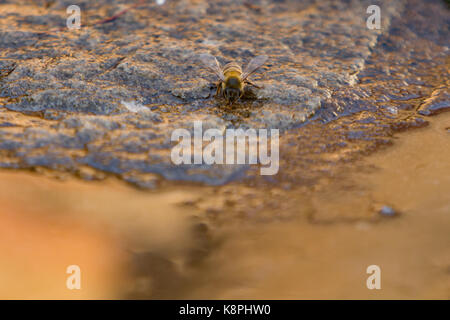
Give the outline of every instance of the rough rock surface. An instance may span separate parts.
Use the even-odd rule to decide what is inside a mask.
[[[365,76],[369,82],[385,75],[386,83],[379,83],[385,89],[392,78],[389,70],[367,71],[367,64],[376,52],[380,37],[385,37],[384,49],[389,53],[389,48],[403,49],[404,56],[396,56],[398,65],[419,61],[413,54],[422,48],[404,47],[401,37],[395,38],[398,28],[390,23],[404,14],[406,1],[376,1],[382,8],[382,30],[369,30],[366,26],[367,8],[373,1],[235,1],[168,0],[162,6],[153,1],[142,1],[140,5],[111,21],[102,20],[130,7],[130,1],[44,1],[0,1],[0,168],[40,168],[70,172],[87,179],[101,179],[105,172],[115,174],[132,183],[145,188],[152,188],[157,184],[159,176],[172,180],[184,180],[221,184],[242,175],[247,166],[175,166],[170,161],[171,132],[179,127],[192,130],[193,120],[202,120],[204,127],[224,129],[232,127],[275,128],[285,131],[299,126],[312,117],[328,121],[340,114],[347,114],[369,109],[374,101],[365,98],[374,93],[358,84]],[[263,88],[250,90],[246,98],[232,109],[213,97],[215,78],[197,63],[197,55],[206,51],[216,56],[221,63],[236,60],[245,65],[254,55],[267,54],[271,59],[253,78]],[[426,64],[448,58],[448,48],[442,39],[448,38],[448,21],[442,13],[436,19],[444,24],[427,31],[436,47],[423,53]],[[80,30],[68,30],[65,26],[67,17],[66,8],[73,4],[80,5],[84,27]],[[378,98],[386,101],[383,113],[395,115],[398,105],[388,106],[390,100],[409,100],[419,98],[417,93],[396,92],[394,87],[390,96]],[[402,80],[408,85],[427,86],[413,71]],[[408,35],[420,38],[422,29],[416,26]],[[427,18],[427,8],[417,19]]]

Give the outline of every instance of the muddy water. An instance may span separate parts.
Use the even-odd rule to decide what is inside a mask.
[[[0,182],[2,231],[0,235],[3,257],[0,267],[2,278],[1,297],[6,298],[304,298],[450,298],[450,239],[449,235],[450,213],[450,141],[449,136],[450,112],[434,117],[428,127],[396,135],[394,146],[353,163],[354,168],[343,168],[346,179],[332,178],[317,191],[308,193],[308,201],[299,193],[296,198],[304,205],[289,208],[277,219],[249,219],[237,221],[233,215],[223,212],[222,223],[208,223],[189,203],[201,193],[211,192],[208,187],[182,187],[150,193],[137,190],[111,178],[104,182],[90,183],[72,179],[60,181],[33,174],[2,172]],[[80,265],[83,277],[81,291],[70,291],[65,288],[66,267],[72,264]],[[366,267],[373,264],[380,265],[382,272],[382,291],[366,289]],[[396,211],[395,217],[383,216],[378,211],[384,206],[389,206]],[[272,216],[270,209],[260,208],[259,217]],[[316,217],[298,214],[309,210],[317,213]],[[373,213],[368,219],[366,211]],[[320,212],[328,213],[321,218]]]
[[[226,239],[221,247],[206,260],[188,294],[189,298],[221,298],[302,299],[315,298],[323,299],[408,298],[431,298],[450,299],[450,238],[449,234],[450,216],[450,138],[447,128],[450,124],[450,113],[433,120],[430,127],[396,136],[396,146],[363,160],[359,170],[348,172],[349,181],[333,181],[320,192],[311,194],[311,201],[335,217],[325,223],[317,223],[300,218],[289,221],[229,228],[225,228]],[[373,291],[366,289],[366,268],[374,263],[382,269],[382,291]],[[385,205],[395,208],[397,217],[378,217],[373,220],[356,219],[352,221],[344,220],[345,216],[361,216],[361,211],[369,210],[378,212]]]
[[[111,179],[106,183],[86,183],[71,179],[64,182],[28,174],[2,172],[0,199],[2,206],[0,210],[2,258],[0,265],[2,280],[0,298],[120,298],[127,290],[128,280],[124,282],[129,272],[130,260],[137,252],[144,249],[174,260],[192,247],[188,219],[193,213],[187,210],[180,211],[175,204],[186,200],[193,196],[190,191],[170,191],[159,194],[151,195],[136,190]],[[66,268],[72,264],[79,265],[85,277],[82,281],[82,291],[69,291],[66,287]]]

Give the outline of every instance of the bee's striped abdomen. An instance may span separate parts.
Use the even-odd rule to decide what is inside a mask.
[[[230,76],[236,76],[240,78],[242,74],[242,70],[240,65],[235,62],[230,62],[223,67],[223,72],[225,77]]]
[[[230,62],[224,66],[223,71],[224,76],[224,80],[222,83],[222,91],[223,95],[227,101],[231,103],[235,101],[241,97],[243,92],[244,85],[241,79],[242,74],[242,70],[240,66],[235,62]]]

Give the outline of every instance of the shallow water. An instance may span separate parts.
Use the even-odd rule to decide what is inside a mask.
[[[300,193],[288,193],[288,200],[277,190],[271,190],[271,205],[259,206],[254,214],[249,202],[243,205],[246,215],[234,216],[233,210],[215,211],[220,205],[198,203],[199,207],[193,207],[191,203],[206,197],[217,204],[231,200],[222,198],[210,187],[173,187],[154,193],[139,191],[111,178],[101,182],[85,182],[74,179],[60,181],[35,174],[0,172],[0,189],[2,231],[0,235],[3,257],[0,269],[5,285],[1,288],[0,297],[9,298],[252,298],[280,299],[307,298],[406,298],[410,299],[427,298],[449,299],[450,240],[448,230],[450,216],[449,141],[450,113],[434,117],[428,127],[396,135],[394,146],[341,168],[340,174]],[[81,265],[83,291],[68,291],[65,286],[65,268],[71,264]],[[366,267],[373,264],[380,265],[382,272],[382,291],[371,291],[366,288]],[[383,216],[379,212],[384,205],[395,209],[396,217]],[[252,199],[251,190],[235,184],[232,189]]]
[[[268,299],[444,299],[450,298],[450,239],[449,235],[450,211],[450,164],[447,159],[450,155],[450,138],[445,128],[450,124],[450,113],[432,120],[430,127],[396,136],[395,146],[355,163],[359,168],[347,168],[341,173],[345,178],[338,176],[323,183],[318,191],[310,191],[303,195],[291,195],[297,197],[296,206],[289,209],[293,218],[265,223],[249,223],[242,225],[222,226],[221,235],[224,239],[220,246],[207,257],[191,281],[188,293],[183,297],[194,298],[243,299],[247,298]],[[382,290],[367,290],[366,285],[366,267],[374,264],[380,266],[382,274]],[[383,206],[393,207],[397,217],[384,217],[379,213]]]

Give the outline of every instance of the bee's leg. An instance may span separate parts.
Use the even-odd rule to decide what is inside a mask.
[[[217,84],[217,88],[216,92],[215,97],[219,96],[219,95],[221,92],[221,84],[222,84],[220,80]]]
[[[245,83],[246,83],[253,86],[254,87],[258,89],[260,89],[262,88],[249,80],[247,79],[246,78]]]
[[[233,105],[232,104],[232,100],[230,96],[230,93],[227,91],[225,91],[224,94],[225,99],[229,106]]]

